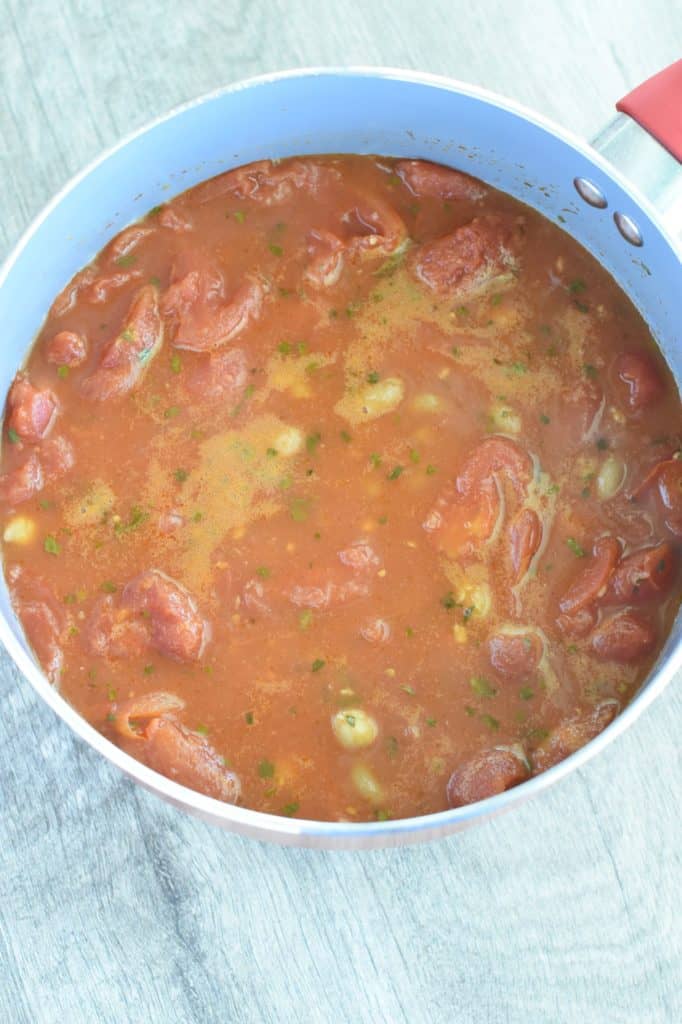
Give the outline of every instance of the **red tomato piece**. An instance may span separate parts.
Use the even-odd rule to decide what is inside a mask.
[[[384,257],[393,253],[407,238],[407,229],[400,215],[385,201],[377,196],[362,196],[352,208],[344,213],[342,219],[351,233],[351,237],[346,243],[346,249],[350,259],[359,259],[379,255]]]
[[[560,611],[565,615],[572,616],[593,603],[602,595],[610,580],[620,555],[620,543],[613,537],[608,536],[597,539],[594,544],[592,561],[573,582],[559,604]]]
[[[183,785],[222,801],[234,804],[240,799],[241,787],[238,776],[227,768],[223,759],[202,735],[191,731],[173,718],[161,716],[153,718],[145,730],[144,759],[152,769]]]
[[[194,225],[189,215],[185,212],[175,206],[164,206],[158,216],[158,224],[163,228],[176,232],[184,233],[193,230]]]
[[[0,477],[0,500],[12,507],[27,501],[41,491],[49,483],[64,475],[75,463],[73,448],[70,442],[61,436],[44,440],[39,450],[31,452],[22,463]]]
[[[314,229],[309,233],[308,238],[307,250],[309,259],[305,272],[305,276],[308,282],[317,288],[330,288],[338,282],[344,267],[344,254],[347,246],[338,236],[329,231],[322,229]]]
[[[586,636],[596,626],[597,614],[593,607],[588,606],[580,609],[572,614],[560,614],[555,621],[559,629],[568,637],[575,638]]]
[[[116,659],[139,657],[149,648],[149,629],[146,621],[134,617],[130,609],[120,608],[120,603],[111,596],[102,596],[96,603],[87,621],[85,635],[89,650],[94,656]]]
[[[525,577],[534,556],[542,543],[543,531],[542,524],[536,512],[527,508],[522,508],[511,524],[509,531],[511,560],[514,573],[514,582],[518,583]]]
[[[395,171],[409,189],[418,197],[430,197],[445,200],[477,200],[486,196],[487,190],[481,182],[460,171],[424,160],[399,160],[395,166]]]
[[[676,579],[679,559],[676,550],[668,543],[663,543],[633,553],[622,560],[615,570],[611,578],[608,590],[603,600],[603,604],[643,604],[661,599],[669,593]]]
[[[592,647],[596,655],[603,660],[613,661],[619,663],[631,663],[649,654],[656,644],[657,631],[651,622],[634,612],[621,612],[602,622],[595,631],[592,637]]]
[[[457,488],[464,496],[480,488],[483,481],[488,480],[499,474],[509,480],[519,496],[523,495],[532,478],[533,470],[532,461],[526,450],[509,438],[492,436],[482,441],[469,455],[457,479]]]
[[[126,228],[113,238],[100,255],[104,258],[114,262],[130,255],[133,251],[143,240],[154,232],[154,228],[147,224],[135,223]]]
[[[450,776],[447,786],[447,797],[449,806],[453,808],[475,803],[501,793],[525,781],[530,774],[527,762],[518,754],[505,748],[494,748],[482,751],[460,765]]]
[[[92,265],[84,268],[75,275],[59,294],[54,301],[50,309],[49,316],[62,316],[72,308],[80,294],[83,290],[93,283],[98,274],[98,270],[96,266]]]
[[[197,186],[190,193],[192,200],[201,204],[208,202],[220,196],[229,194],[238,199],[249,199],[267,206],[280,204],[288,200],[298,191],[303,191],[308,195],[315,195],[322,187],[339,180],[339,174],[334,168],[305,160],[289,160],[279,164],[265,159],[229,171]]]
[[[73,367],[79,366],[87,357],[88,347],[86,337],[82,334],[65,330],[57,333],[48,341],[45,347],[45,357],[48,363]]]
[[[108,302],[114,292],[119,291],[133,282],[138,281],[143,277],[142,272],[138,270],[127,270],[99,276],[83,290],[83,296],[85,300],[93,304],[103,304]]]
[[[619,391],[623,396],[626,406],[634,413],[638,413],[643,409],[653,404],[661,398],[665,389],[664,381],[651,355],[644,352],[627,352],[620,355],[616,360],[614,367]]]
[[[451,233],[433,241],[423,243],[415,251],[409,262],[410,267],[416,278],[434,292],[454,298],[481,291],[490,285],[499,277],[517,268],[519,251],[522,239],[522,227],[518,219],[494,215],[485,215],[474,219],[468,224],[457,228]]]
[[[510,680],[519,680],[532,675],[537,669],[542,656],[542,645],[538,637],[533,633],[525,635],[494,634],[488,641],[490,664],[503,677]]]
[[[126,585],[121,596],[121,606],[135,612],[147,614],[151,631],[150,644],[163,655],[177,661],[184,662],[200,660],[209,637],[209,626],[200,613],[193,597],[185,587],[157,569],[151,569],[142,573]]]
[[[185,701],[174,694],[163,691],[160,691],[132,698],[116,706],[116,710],[114,718],[114,728],[122,737],[139,741],[144,740],[144,730],[133,728],[131,721],[143,723],[151,719],[183,710],[185,706]]]
[[[54,424],[59,408],[56,396],[48,389],[38,389],[32,385],[25,374],[19,373],[13,383],[7,398],[7,427],[23,441],[31,443],[38,443],[46,437]]]
[[[39,577],[35,577],[18,567],[13,567],[8,573],[12,603],[17,614],[20,619],[27,638],[40,664],[52,685],[58,685],[63,665],[63,635],[68,621],[63,604],[59,601],[49,583]]]
[[[159,313],[158,290],[152,285],[146,285],[137,292],[127,313],[123,327],[119,334],[104,347],[97,367],[81,384],[81,390],[88,399],[102,401],[128,394],[140,383],[150,362],[161,346],[163,339],[163,322]]]
[[[547,738],[541,742],[531,754],[531,760],[533,767],[533,774],[538,774],[546,770],[564,760],[602,732],[616,716],[621,708],[617,700],[606,700],[592,710],[574,715],[552,730]]]

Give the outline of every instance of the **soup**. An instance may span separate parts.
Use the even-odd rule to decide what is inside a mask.
[[[123,230],[59,294],[6,402],[0,487],[5,575],[24,631],[49,679],[87,720],[125,750],[167,776],[208,795],[267,812],[317,819],[359,821],[426,814],[496,794],[559,762],[603,730],[643,682],[671,626],[679,600],[679,543],[682,533],[681,410],[674,382],[637,311],[604,270],[564,232],[530,209],[458,171],[422,161],[348,155],[265,162],[238,168],[198,185]]]

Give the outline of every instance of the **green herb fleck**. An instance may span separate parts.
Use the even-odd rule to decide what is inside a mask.
[[[177,417],[180,413],[182,409],[178,406],[172,406],[167,408],[164,412],[164,419],[171,419]]]
[[[345,443],[349,443],[352,439],[351,434],[345,430],[341,430],[339,436]]]
[[[180,356],[175,352],[170,359],[170,367],[171,371],[175,374],[180,374],[182,368],[182,364]]]
[[[179,468],[174,471],[174,477],[177,482],[181,483],[187,480],[188,476],[188,471],[183,468]]]
[[[608,440],[604,438],[599,438],[596,443],[597,449],[601,451],[607,450],[609,446]]]
[[[115,593],[118,589],[115,583],[109,580],[105,580],[101,585],[100,588],[104,593],[111,594]]]
[[[278,454],[278,450],[272,447],[269,447],[266,451],[266,456],[270,458],[276,457]]]
[[[534,696],[534,691],[530,687],[526,686],[521,688],[519,692],[519,696],[522,700],[526,701],[531,700]]]
[[[440,599],[440,603],[445,609],[450,610],[457,605],[454,595],[452,591],[448,591],[446,595]]]
[[[310,435],[306,439],[306,448],[309,454],[314,455],[321,440],[321,432],[316,432]]]
[[[127,253],[120,256],[114,260],[115,264],[120,267],[125,268],[129,267],[134,265],[137,259],[135,255],[131,253]]]
[[[436,719],[432,717],[427,717],[425,721],[426,721],[427,726],[431,727],[435,727],[437,724],[437,719]]]
[[[66,379],[69,374],[69,367],[66,365],[61,365],[57,367],[57,374],[60,379]]]
[[[369,457],[371,465],[375,468],[380,466],[382,462],[381,456],[377,453],[371,453]]]
[[[270,778],[274,777],[275,771],[275,767],[273,763],[265,759],[264,759],[259,762],[258,769],[258,774],[261,779]]]
[[[281,257],[283,254],[283,248],[279,245],[271,243],[268,247],[271,253],[277,257]]]
[[[434,466],[430,464],[426,466],[426,470],[425,471],[427,475],[433,475],[438,472],[437,471],[437,467]]]
[[[592,379],[596,378],[598,374],[596,367],[590,364],[583,364],[582,370],[586,376]]]
[[[367,382],[371,384],[375,384],[379,382],[380,376],[378,372],[373,371],[368,374],[366,378]]]
[[[420,461],[420,456],[419,452],[415,449],[410,449],[409,454],[410,461],[414,464],[418,464]]]
[[[478,696],[488,698],[496,696],[497,690],[484,676],[473,676],[470,680],[470,685],[472,689]]]
[[[315,673],[319,671],[324,667],[326,663],[324,659],[316,658],[312,663],[311,667],[311,671]]]
[[[393,760],[397,756],[398,750],[398,742],[395,736],[389,736],[386,740],[386,752],[389,759]]]
[[[407,694],[410,696],[416,696],[416,690],[410,685],[402,685],[400,688]]]
[[[145,675],[150,675],[154,673],[155,668],[153,664],[148,664],[143,667],[143,671]]]
[[[246,218],[246,214],[242,211],[237,210],[233,214],[234,218],[239,224],[243,224]]]
[[[581,557],[581,558],[585,556],[585,552],[581,545],[573,538],[569,537],[566,541],[569,548],[573,553],[577,557]]]
[[[292,802],[285,804],[282,809],[282,814],[290,817],[296,814],[300,806],[298,801],[292,801]]]
[[[569,283],[569,291],[574,294],[580,293],[586,289],[586,285],[584,280],[578,278]]]
[[[550,418],[544,413],[540,415],[540,420],[544,425],[548,425],[550,422]]]
[[[307,630],[311,624],[313,620],[313,615],[311,609],[307,608],[302,611],[299,616],[299,625],[302,630]]]
[[[18,443],[20,439],[19,434],[12,428],[8,428],[8,435],[9,441],[13,444]]]
[[[493,731],[497,731],[500,725],[499,721],[490,714],[485,713],[480,715],[480,719]]]
[[[387,810],[383,809],[377,809],[375,812],[375,817],[377,821],[386,821],[391,819],[392,817],[391,813]]]
[[[403,472],[405,467],[401,465],[396,465],[387,476],[387,479],[392,480],[398,479]]]
[[[294,498],[291,503],[290,510],[291,517],[296,522],[304,522],[309,518],[311,504],[310,499],[302,498]]]
[[[247,725],[254,725],[254,715],[253,711],[247,711],[244,716]]]
[[[59,544],[54,536],[50,534],[45,537],[44,544],[44,551],[55,556],[59,555],[61,549]]]
[[[271,575],[271,570],[265,566],[261,566],[256,569],[256,573],[260,578],[264,579],[268,579]]]

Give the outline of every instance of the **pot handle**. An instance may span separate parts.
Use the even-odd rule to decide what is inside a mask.
[[[593,146],[643,192],[665,219],[670,232],[678,235],[682,233],[682,60],[679,60],[641,84],[615,105],[619,113],[592,141]]]

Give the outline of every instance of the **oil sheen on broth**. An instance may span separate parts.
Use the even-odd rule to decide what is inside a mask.
[[[336,155],[251,164],[202,183],[123,230],[58,296],[6,404],[0,484],[5,574],[27,636],[52,683],[98,729],[147,765],[210,796],[277,814],[358,821],[424,814],[497,794],[565,758],[607,726],[643,681],[671,625],[679,600],[678,546],[682,533],[681,407],[676,387],[644,324],[623,292],[568,235],[529,208],[459,172],[422,161]]]

